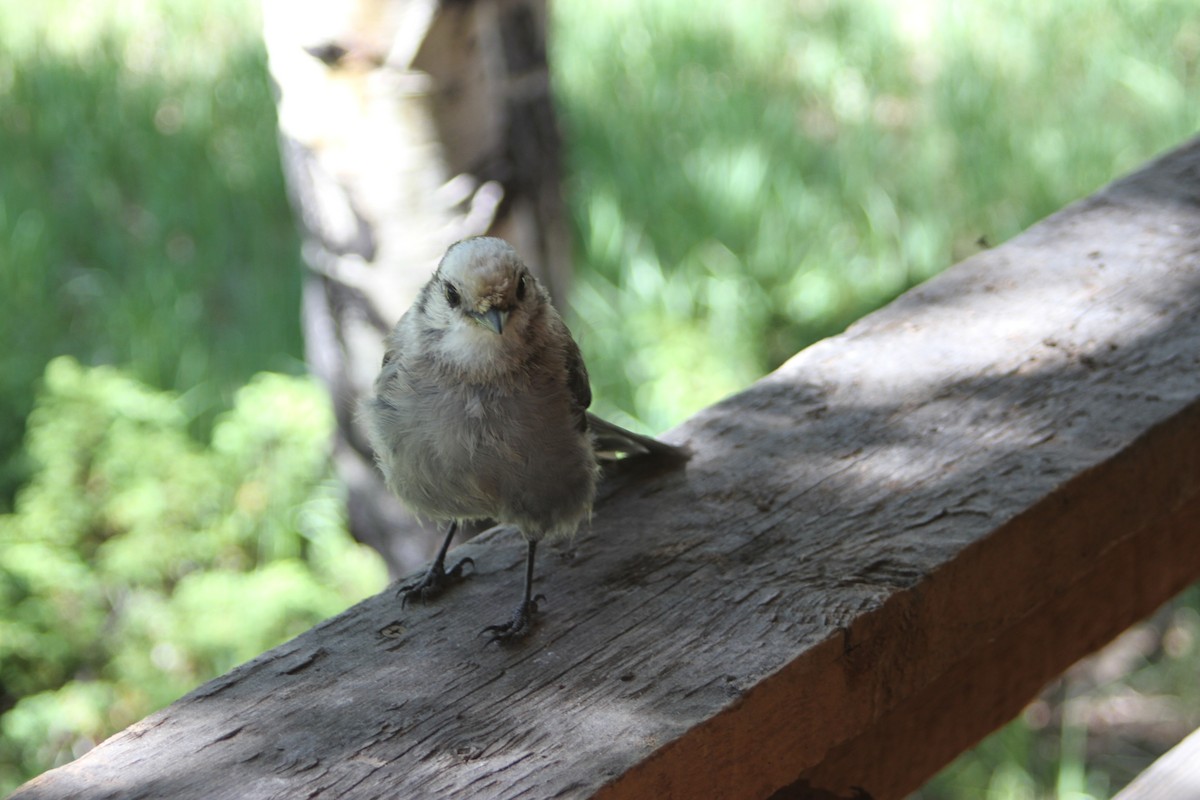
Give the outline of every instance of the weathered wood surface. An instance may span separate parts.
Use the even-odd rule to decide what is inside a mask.
[[[1116,796],[1113,800],[1193,800],[1200,797],[1200,730],[1194,732],[1156,761]]]
[[[843,793],[858,785],[877,798],[901,797],[987,731],[1014,715],[1044,682],[1200,576],[1200,139],[997,248],[971,258],[835,337],[810,348],[749,390],[701,413],[666,437],[696,451],[686,471],[623,487],[598,508],[591,531],[541,554],[538,589],[547,595],[541,625],[521,647],[484,647],[478,628],[504,614],[519,588],[523,548],[509,532],[487,535],[456,552],[475,557],[479,574],[431,606],[402,610],[390,592],[377,596],[201,688],[18,792],[16,798],[575,797],[801,797],[808,788]]]

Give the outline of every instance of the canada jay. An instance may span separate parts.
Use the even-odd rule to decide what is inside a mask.
[[[386,351],[372,397],[363,402],[363,415],[381,469],[389,487],[413,512],[449,525],[444,541],[425,577],[400,588],[404,601],[431,599],[450,581],[460,579],[468,558],[446,570],[445,556],[459,523],[483,518],[518,527],[528,544],[523,598],[508,621],[485,628],[493,641],[518,639],[528,633],[541,596],[531,594],[536,546],[541,539],[570,536],[591,512],[602,460],[616,456],[655,457],[679,464],[687,457],[682,449],[624,430],[587,412],[592,393],[579,348],[543,288],[510,245],[496,238],[476,237],[451,245],[433,276],[386,339]]]

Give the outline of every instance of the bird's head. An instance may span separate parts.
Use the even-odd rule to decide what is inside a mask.
[[[496,353],[518,347],[542,305],[548,303],[547,295],[513,248],[502,240],[489,237],[475,237],[458,242],[449,248],[421,298],[428,324],[440,332],[441,346],[466,362],[478,357],[494,357]]]

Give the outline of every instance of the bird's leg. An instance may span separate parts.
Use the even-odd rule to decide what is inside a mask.
[[[464,566],[468,564],[474,567],[473,559],[466,557],[454,564],[449,570],[445,570],[445,560],[447,552],[458,527],[458,521],[451,521],[444,540],[433,562],[423,578],[400,587],[397,593],[402,597],[402,608],[411,600],[423,602],[438,595],[448,584],[462,579]]]
[[[492,633],[488,643],[512,641],[523,637],[531,630],[533,618],[537,613],[539,601],[544,600],[544,595],[532,596],[532,587],[537,542],[532,539],[528,541],[526,571],[523,600],[515,609],[510,620],[501,624],[488,626],[480,633]]]

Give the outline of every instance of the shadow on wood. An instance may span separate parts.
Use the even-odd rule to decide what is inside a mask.
[[[705,411],[663,438],[689,445],[695,454],[686,471],[619,488],[598,510],[591,530],[542,556],[538,588],[548,596],[541,625],[522,647],[485,647],[476,634],[516,592],[524,553],[519,538],[500,531],[454,551],[475,558],[479,573],[431,606],[403,609],[388,591],[191,693],[67,765],[26,784],[16,798],[271,797],[759,797],[852,796],[855,786],[877,799],[901,797],[1022,707],[1043,683],[1200,576],[1200,142],[1194,142],[997,248],[969,259],[835,337],[815,345],[745,392]]]

